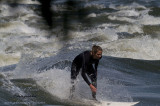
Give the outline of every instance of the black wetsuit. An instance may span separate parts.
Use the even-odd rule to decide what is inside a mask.
[[[75,59],[73,61],[71,69],[71,79],[74,80],[76,79],[77,75],[78,75],[81,68],[82,68],[82,70],[81,74],[83,78],[86,82],[89,86],[91,84],[86,75],[87,74],[91,80],[93,85],[96,87],[97,83],[96,85],[97,79],[97,69],[99,61],[98,59],[93,59],[93,58],[90,52],[92,51],[84,51],[84,52],[75,57]],[[93,65],[94,63],[94,67]]]

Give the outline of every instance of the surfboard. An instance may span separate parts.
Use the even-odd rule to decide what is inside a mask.
[[[99,100],[101,101],[97,100],[89,100],[85,99],[83,100],[85,104],[93,104],[95,106],[133,106],[138,103],[140,102],[115,102],[109,101],[105,101]]]
[[[86,99],[81,100],[77,100],[73,99],[74,100],[64,100],[65,104],[68,105],[84,106],[133,106],[137,104],[138,103],[140,102],[119,102],[105,101],[100,100],[100,102],[98,99],[98,101]]]
[[[109,102],[105,101],[101,101],[100,100],[101,104],[97,104],[96,106],[133,106],[137,104],[138,103],[140,102]]]

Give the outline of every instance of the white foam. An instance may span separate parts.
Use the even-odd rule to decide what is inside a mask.
[[[12,7],[6,4],[0,4],[1,8],[0,9],[2,10],[1,15],[0,17],[13,16],[19,16],[20,18],[21,14],[23,15],[24,14],[34,14],[33,10],[20,6],[18,6],[15,8]]]
[[[160,18],[158,17],[151,16],[147,14],[145,15],[143,15],[141,19],[138,20],[138,24],[139,23],[143,25],[160,25]]]
[[[149,36],[143,36],[145,37],[130,39],[122,39],[112,42],[106,43],[101,45],[104,50],[104,55],[108,55],[117,57],[130,58],[140,59],[155,60],[159,60],[160,58],[159,54],[160,50],[159,48],[160,48],[159,46],[160,44],[158,39],[153,39]]]
[[[113,20],[126,21],[131,23],[135,23],[137,20],[136,19],[132,19],[127,17],[120,17],[116,16],[112,15],[114,16],[111,15],[107,17],[111,20]]]
[[[10,10],[9,12],[10,7],[7,5],[6,5],[2,4],[4,5],[0,4],[1,16],[0,17],[9,16],[10,16],[9,13],[10,15]]]
[[[159,25],[160,23],[160,18],[158,17],[150,16],[148,13],[150,10],[145,7],[140,5],[136,3],[133,3],[133,4],[129,6],[125,6],[115,7],[113,7],[117,9],[120,11],[111,14],[110,13],[108,17],[111,21],[112,20],[127,21],[128,22],[135,24],[135,23],[141,25]],[[141,8],[145,10],[137,11],[136,8]],[[131,17],[137,17],[135,18],[129,18]]]
[[[3,88],[8,91],[14,95],[18,95],[17,94],[21,95],[25,95],[25,94],[20,88],[16,86],[9,80],[5,74],[1,73],[2,76],[3,74],[2,83],[3,81],[2,88]]]
[[[5,23],[2,25],[5,26],[0,29],[1,34],[2,33],[9,33],[7,32],[14,33],[35,33],[39,32],[35,30],[37,29],[29,27],[25,24],[23,22],[17,21],[11,21],[13,22]]]
[[[48,92],[57,97],[63,99],[67,99],[69,98],[70,86],[71,88],[70,81],[70,72],[68,68],[67,67],[64,69],[63,70],[54,68],[55,69],[48,70],[42,73],[36,74],[33,75],[33,72],[31,77],[35,79],[37,84],[43,88]],[[98,78],[98,86],[97,99],[103,101],[107,101],[108,97],[109,99],[108,95],[110,95],[110,97],[119,100],[119,99],[121,96],[125,96],[125,99],[123,99],[124,101],[127,97],[128,102],[131,101],[132,101],[129,94],[128,93],[123,87],[122,85],[117,85],[114,86],[114,90],[113,91],[111,87],[110,89],[108,84],[107,86],[107,79],[104,79]],[[81,100],[86,99],[90,99],[92,98],[91,93],[91,91],[89,87],[83,79],[79,73],[78,79],[76,83],[76,89],[74,95],[75,98],[79,98]],[[106,86],[101,86],[101,85],[105,85]],[[118,91],[121,90],[121,92]]]
[[[41,4],[36,0],[22,0],[19,2],[17,3],[24,4]]]
[[[65,70],[68,70],[66,69],[62,70],[58,69],[53,69],[49,70],[43,73],[41,73],[37,75],[32,76],[36,79],[38,85],[39,85],[49,92],[53,95],[58,97],[62,99],[68,99],[69,95],[70,87],[70,72]]]
[[[132,25],[122,25],[117,28],[118,31],[121,32],[127,32],[133,34],[134,33],[138,33],[136,32],[141,33],[143,33],[143,28],[142,30],[143,27],[139,25],[134,24]]]
[[[136,17],[140,15],[140,13],[136,11],[135,10],[135,9],[131,10],[122,10],[115,13],[116,16],[124,16],[122,17],[129,16],[135,16]]]
[[[92,13],[87,16],[88,18],[93,17],[91,18],[96,17],[98,16],[94,13]]]
[[[109,41],[113,41],[118,39],[118,35],[116,33],[117,31],[116,30],[112,28],[108,28],[109,26],[113,26],[108,24],[102,24],[104,25],[96,26],[98,27],[90,30],[86,30],[84,33],[83,31],[79,32],[72,32],[72,34],[74,38],[75,41],[78,41],[76,40],[81,41],[86,41],[90,39],[95,37],[100,36],[103,38],[105,39],[103,40]],[[104,29],[100,28],[103,27],[104,27]]]
[[[85,9],[87,7],[94,7],[98,9],[103,9],[107,7],[103,4],[90,3],[86,3],[85,5]]]
[[[4,0],[1,0],[1,3],[11,3],[24,4],[41,4],[36,0],[19,0],[15,1],[9,0],[10,1],[6,0],[8,1]]]
[[[55,69],[52,69],[42,73],[33,75],[33,77],[36,81],[37,84],[43,88],[48,92],[54,96],[55,96],[63,100],[68,100],[69,96],[70,87],[70,71],[66,71],[68,70],[67,68],[63,70],[54,68]],[[131,105],[138,103],[136,102],[113,102],[105,100],[100,100],[102,104],[101,105],[93,102],[87,101],[88,99],[85,100],[84,98],[90,97],[91,99],[91,92],[88,90],[90,90],[87,84],[82,80],[81,76],[79,76],[81,81],[77,81],[79,82],[75,85],[79,87],[77,88],[76,86],[76,94],[78,90],[78,98],[83,102],[87,104],[91,103],[97,106],[105,106],[109,104],[112,106],[133,106]],[[98,100],[101,95],[100,96],[98,92]],[[76,95],[74,99],[77,98]],[[106,82],[102,84],[106,84]],[[103,86],[99,87],[100,88]],[[99,92],[101,92],[100,90]],[[103,91],[104,93],[104,90]],[[105,96],[106,98],[106,95]]]
[[[12,54],[5,54],[7,53],[3,54],[5,53],[0,53],[0,66],[4,66],[12,64],[14,64],[18,63],[20,56],[21,55],[17,53],[13,55],[14,54],[10,55]]]
[[[116,30],[114,29],[107,29],[103,30],[99,29],[98,32],[100,34],[104,35],[109,41],[113,41],[118,39],[118,37],[116,33]]]
[[[5,46],[10,45],[15,45],[16,47],[17,43],[19,45],[24,45],[22,44],[27,43],[32,42],[30,43],[37,42],[42,42],[40,43],[44,42],[42,43],[48,42],[48,39],[42,35],[46,35],[45,31],[41,31],[37,29],[33,28],[32,28],[28,26],[22,22],[16,21],[12,21],[12,22],[4,24],[4,26],[5,26],[7,27],[2,27],[0,30],[1,33],[5,35],[5,33],[13,33],[9,36],[4,36],[4,38],[2,38],[4,43],[6,43]],[[9,43],[8,40],[11,40]],[[31,37],[26,37],[29,36]]]
[[[146,9],[146,7],[135,2],[130,5],[125,5],[127,6],[121,5],[117,7],[116,8],[116,9],[121,10],[129,10],[127,9],[131,10],[137,8]]]

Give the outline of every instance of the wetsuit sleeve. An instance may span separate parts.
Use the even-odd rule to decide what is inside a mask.
[[[94,80],[96,86],[97,80],[97,70],[99,62],[98,60],[95,64],[95,80],[94,78],[95,82]]]
[[[95,70],[97,73],[97,69],[99,62],[98,60],[95,64]]]
[[[89,86],[91,84],[88,79],[86,75],[86,71],[85,73],[86,70],[82,68],[82,73],[81,74],[83,78],[86,82]]]
[[[88,57],[85,58],[84,54],[83,53],[83,57],[82,68],[82,73],[81,74],[83,78],[89,86],[91,84],[88,79],[86,75],[87,67],[87,62],[90,60],[86,59]]]

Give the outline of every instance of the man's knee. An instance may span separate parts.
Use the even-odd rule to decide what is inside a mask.
[[[71,79],[76,79],[76,66],[73,62],[72,64],[71,69]]]
[[[79,75],[80,67],[77,67],[75,63],[72,63],[71,72],[71,78],[72,80],[76,80],[78,73]]]
[[[71,75],[71,80],[76,80],[76,75]]]
[[[71,70],[71,79],[74,80],[77,78],[78,72],[77,71],[79,70]]]

